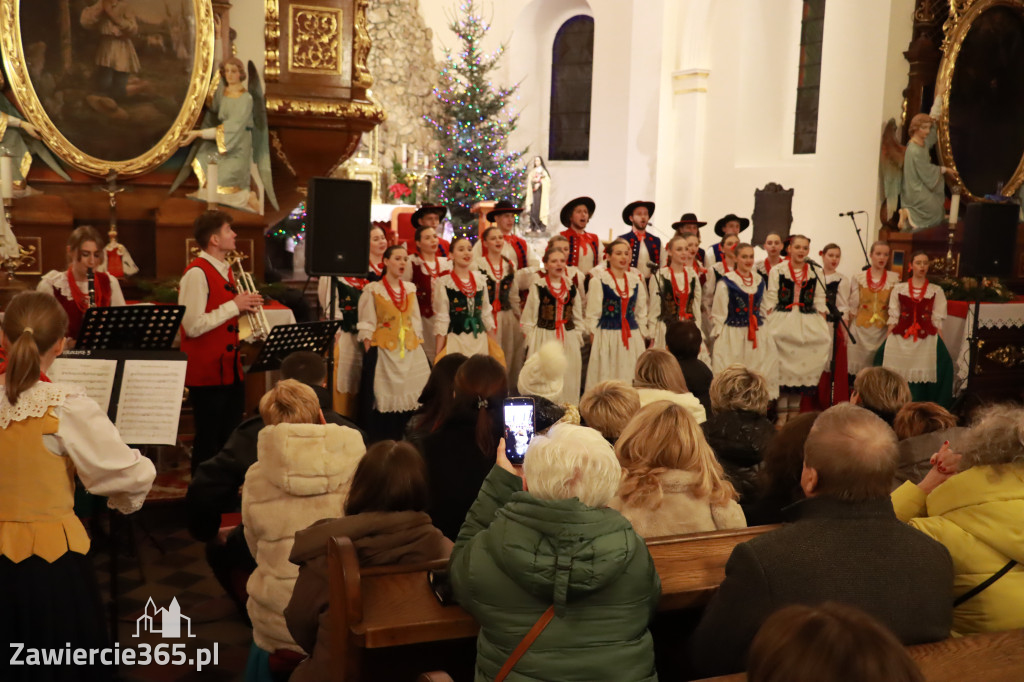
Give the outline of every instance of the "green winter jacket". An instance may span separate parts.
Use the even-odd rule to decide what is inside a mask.
[[[462,527],[451,556],[451,579],[457,601],[482,625],[477,644],[476,681],[492,681],[510,654],[547,608],[555,605],[555,617],[513,669],[508,681],[544,680],[564,682],[641,681],[656,680],[653,643],[647,626],[660,598],[660,582],[647,547],[625,518],[612,509],[587,507],[577,499],[544,502],[521,490],[521,479],[495,466],[488,475]]]

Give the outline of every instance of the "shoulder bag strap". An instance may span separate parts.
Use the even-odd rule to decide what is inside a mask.
[[[504,682],[516,664],[554,617],[554,605],[547,608],[530,630],[523,638],[508,658],[494,679],[494,682]]]
[[[956,598],[953,603],[953,606],[956,607],[974,597],[989,587],[1012,569],[1017,564],[1016,560],[1010,560],[1008,563],[990,577],[967,592]]]

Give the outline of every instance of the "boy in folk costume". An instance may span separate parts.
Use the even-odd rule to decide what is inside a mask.
[[[630,267],[638,269],[646,281],[657,269],[661,261],[661,240],[656,236],[648,233],[646,229],[650,219],[653,215],[655,208],[654,202],[646,201],[634,201],[626,206],[622,212],[623,221],[632,227],[631,231],[619,237],[628,241],[632,249]]]
[[[423,228],[429,228],[434,229],[437,236],[438,243],[437,248],[437,254],[447,258],[450,251],[450,243],[442,237],[441,221],[445,218],[448,209],[443,205],[424,204],[415,211],[410,218],[410,222],[414,230],[418,231]]]
[[[187,267],[180,281],[178,303],[186,308],[182,322],[181,349],[188,357],[186,380],[195,421],[195,438],[191,462],[193,473],[198,465],[221,450],[230,434],[241,421],[244,409],[244,381],[239,353],[239,314],[257,310],[264,304],[260,294],[238,292],[233,274],[224,257],[236,248],[236,235],[231,226],[231,217],[223,211],[206,211],[195,220],[195,239],[202,251]]]
[[[425,332],[423,342],[424,350],[431,363],[436,353],[436,338],[433,332],[433,296],[438,282],[443,275],[450,271],[451,267],[450,261],[440,253],[440,239],[436,228],[422,223],[415,233],[416,253],[410,254],[408,266],[404,272],[403,279],[410,281],[416,286],[416,293]]]
[[[725,275],[715,292],[712,313],[712,335],[715,340],[712,369],[716,375],[735,363],[763,375],[768,385],[769,399],[778,398],[778,359],[773,338],[764,328],[763,301],[766,291],[766,282],[754,269],[754,250],[750,244],[741,244],[736,248],[737,268]]]
[[[773,268],[769,275],[763,306],[768,316],[766,327],[774,340],[778,356],[780,394],[777,411],[780,425],[799,412],[802,395],[816,392],[823,371],[828,363],[831,340],[831,331],[826,320],[826,291],[818,271],[807,262],[810,240],[801,235],[792,235],[790,246],[790,261],[783,266]]]
[[[741,218],[733,214],[728,214],[716,222],[714,229],[715,233],[723,240],[720,243],[712,245],[712,249],[706,254],[705,265],[709,270],[713,268],[714,264],[723,261],[723,248],[725,239],[729,236],[737,236],[737,242],[740,233],[748,228],[750,223],[749,219],[745,218]]]
[[[577,267],[584,276],[588,275],[593,268],[601,262],[600,245],[597,235],[585,231],[596,207],[594,200],[584,196],[572,200],[563,206],[560,213],[560,221],[567,229],[560,233],[569,240],[569,266]]]
[[[498,227],[489,227],[483,234],[477,245],[483,243],[484,255],[476,259],[475,266],[486,281],[488,294],[496,327],[497,339],[505,357],[511,386],[517,382],[519,370],[525,358],[524,340],[519,321],[521,310],[520,293],[516,283],[518,271],[529,274],[529,270],[518,270],[515,263],[504,256],[503,247],[508,245]]]
[[[888,269],[891,249],[887,242],[875,241],[869,250],[870,268],[856,273],[851,280],[849,294],[850,335],[854,341],[848,348],[848,373],[855,377],[862,369],[873,365],[876,354],[888,335],[889,303],[893,289],[899,282],[899,274]]]
[[[616,379],[632,383],[636,362],[645,349],[645,336],[647,332],[647,293],[641,275],[629,266],[631,250],[628,241],[618,238],[605,247],[609,266],[600,270],[590,282],[586,305],[586,325],[593,338],[586,380],[587,387],[603,381]]]

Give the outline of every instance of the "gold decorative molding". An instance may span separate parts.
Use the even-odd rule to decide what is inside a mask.
[[[673,93],[678,95],[682,94],[697,93],[704,93],[708,92],[707,84],[710,74],[708,70],[689,70],[685,71],[677,71],[672,74]]]
[[[277,157],[289,172],[294,176],[298,175],[287,156],[284,149],[277,130],[270,130],[269,135],[270,143]]]
[[[986,358],[1011,369],[1024,364],[1024,346],[1007,345],[999,348],[986,354]]]
[[[26,62],[20,23],[20,0],[0,0],[0,46],[3,52],[4,69],[8,76],[12,92],[24,116],[36,126],[44,143],[64,162],[85,173],[106,178],[112,171],[121,177],[131,177],[146,173],[160,166],[178,150],[178,141],[195,126],[204,105],[213,69],[214,25],[212,6],[208,0],[191,0],[195,19],[195,29],[192,70],[190,84],[174,122],[155,145],[139,156],[122,161],[100,159],[81,150],[58,129],[44,108],[33,86]],[[79,103],[68,103],[73,107]]]
[[[968,189],[961,176],[952,153],[949,125],[949,92],[953,82],[957,59],[963,43],[975,20],[984,12],[995,7],[1005,7],[1016,10],[1024,15],[1024,3],[1020,0],[949,0],[950,4],[949,18],[943,27],[945,34],[943,49],[944,55],[939,67],[936,83],[936,92],[941,92],[943,99],[938,124],[937,149],[941,164],[952,170],[952,183],[959,188],[962,195],[976,201],[983,200]],[[1006,197],[1013,197],[1024,181],[1024,154],[1014,172],[1001,190],[1001,194]]]
[[[275,82],[279,80],[280,74],[279,49],[280,29],[279,0],[265,0],[265,55],[264,78],[265,82]]]
[[[325,100],[321,101],[286,99],[279,97],[267,97],[267,114],[287,114],[334,118],[362,119],[375,124],[383,122],[386,118],[383,108],[375,101],[331,101]]]
[[[369,0],[354,0],[353,15],[353,57],[352,82],[355,87],[367,89],[371,88],[373,84],[373,79],[367,66],[367,61],[371,46],[371,41],[367,27],[367,9]]]
[[[289,4],[289,68],[290,72],[318,74],[340,74],[342,62],[340,27],[342,22],[342,9],[336,8]]]

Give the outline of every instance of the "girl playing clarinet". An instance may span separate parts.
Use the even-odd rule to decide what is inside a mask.
[[[627,241],[620,238],[609,243],[605,248],[607,268],[600,269],[590,282],[586,305],[586,327],[594,335],[587,373],[587,386],[593,386],[602,381],[619,380],[631,383],[634,375],[636,362],[645,349],[644,335],[647,331],[647,295],[640,272],[630,267],[632,249]]]
[[[416,229],[415,238],[418,253],[409,255],[409,265],[405,271],[405,279],[412,282],[416,287],[416,294],[425,331],[423,347],[428,359],[432,362],[436,354],[436,337],[433,331],[434,324],[433,295],[441,276],[449,272],[451,268],[450,261],[441,255],[439,248],[440,243],[436,228],[424,224]]]
[[[472,244],[465,237],[457,237],[452,241],[450,255],[452,270],[441,277],[436,286],[433,303],[434,318],[434,331],[436,335],[436,360],[448,353],[461,353],[468,356],[476,354],[490,355],[505,365],[504,355],[495,337],[495,322],[486,290],[486,279],[473,266]]]
[[[518,373],[523,361],[523,333],[519,323],[521,311],[519,290],[516,284],[516,265],[502,254],[505,242],[501,229],[492,227],[485,230],[480,240],[483,244],[481,257],[476,260],[477,270],[485,279],[498,342],[505,357],[507,370],[510,376],[509,385],[513,386],[517,385]]]

